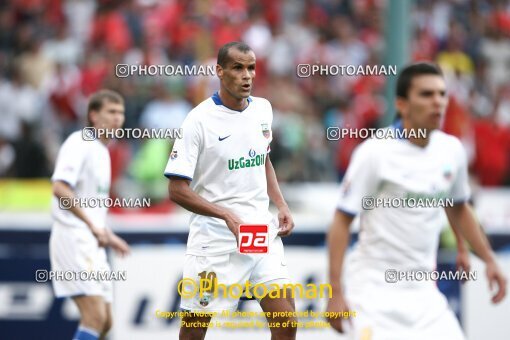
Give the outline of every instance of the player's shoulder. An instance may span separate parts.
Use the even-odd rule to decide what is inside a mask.
[[[211,108],[215,108],[216,105],[212,99],[212,97],[208,97],[197,105],[189,112],[188,116],[195,116],[203,112],[208,112]]]
[[[357,145],[354,151],[356,153],[362,157],[374,157],[380,154],[382,149],[384,149],[381,144],[381,140],[374,138],[369,138]]]
[[[79,130],[70,134],[65,140],[63,144],[63,145],[70,146],[78,146],[85,145],[84,143],[85,141],[83,137],[83,130]]]
[[[434,130],[431,137],[434,143],[443,149],[448,148],[456,152],[464,150],[463,146],[460,140],[455,136],[446,133],[440,130]]]
[[[209,97],[194,107],[187,115],[185,119],[185,123],[189,125],[189,124],[193,124],[200,123],[207,115],[211,110],[215,109],[215,105],[211,97]]]
[[[268,110],[272,111],[272,107],[270,101],[265,98],[262,97],[250,96],[250,99],[252,103],[249,104],[254,106],[261,107]]]

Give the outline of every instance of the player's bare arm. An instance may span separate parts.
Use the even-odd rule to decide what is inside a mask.
[[[294,222],[287,204],[284,199],[279,187],[273,165],[268,154],[266,161],[266,172],[267,186],[268,196],[278,209],[279,230],[278,235],[284,237],[290,235],[294,227]]]
[[[116,253],[122,257],[129,255],[130,251],[129,245],[128,245],[126,241],[125,241],[114,233],[111,229],[107,228],[105,228],[107,235],[108,241],[108,246],[112,248]]]
[[[451,227],[455,237],[457,245],[457,251],[456,266],[457,270],[468,272],[470,271],[469,250],[467,246],[464,238],[462,234],[457,225],[451,225]]]
[[[329,282],[332,288],[332,298],[329,299],[326,311],[329,312],[335,312],[348,311],[349,309],[344,296],[341,285],[341,276],[345,253],[349,244],[350,238],[350,226],[354,218],[354,217],[337,210],[335,214],[327,236],[327,240],[329,259]],[[341,333],[343,332],[341,318],[329,319],[330,324],[335,330]]]
[[[207,216],[219,218],[225,221],[230,231],[235,235],[236,239],[238,238],[238,233],[239,225],[244,223],[236,215],[229,210],[220,206],[210,202],[194,192],[190,187],[190,180],[173,177],[169,183],[169,195],[171,200],[187,210],[197,214]]]
[[[462,234],[472,247],[474,251],[486,264],[486,272],[491,291],[497,284],[497,292],[492,298],[492,303],[498,303],[502,301],[506,294],[506,290],[507,280],[496,262],[494,254],[490,246],[488,239],[482,231],[469,204],[467,203],[463,203],[445,209],[449,221],[452,226],[455,225],[461,230]]]

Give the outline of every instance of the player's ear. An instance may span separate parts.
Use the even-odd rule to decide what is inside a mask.
[[[220,80],[221,78],[222,80],[223,74],[223,69],[221,65],[217,64],[216,65],[216,74]]]
[[[88,115],[89,122],[92,127],[95,127],[97,123],[98,117],[98,111],[94,110],[91,110]]]
[[[400,114],[403,119],[407,114],[408,106],[408,102],[406,98],[398,97],[397,97],[395,101],[395,105],[396,109]]]

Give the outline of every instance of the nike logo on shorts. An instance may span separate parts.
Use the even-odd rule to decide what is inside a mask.
[[[232,135],[228,135],[228,136],[221,138],[223,137],[218,137],[218,140],[221,141],[222,141],[231,136]]]

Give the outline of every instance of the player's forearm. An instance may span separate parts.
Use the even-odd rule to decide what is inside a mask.
[[[196,193],[190,188],[188,183],[180,182],[183,180],[171,180],[169,184],[169,192],[171,200],[185,209],[196,214],[219,218],[224,220],[227,218],[229,211],[222,207],[208,201]]]
[[[446,213],[449,221],[452,226],[456,226],[462,233],[462,236],[466,239],[473,249],[476,254],[486,263],[494,261],[494,254],[491,248],[488,240],[478,223],[470,206],[466,203],[449,208],[446,208]]]
[[[270,160],[268,154],[266,162],[266,171],[267,189],[268,195],[271,200],[275,206],[279,209],[282,207],[287,206],[287,204],[280,190],[274,168]]]
[[[464,237],[463,237],[461,232],[458,227],[458,225],[453,225],[452,223],[451,227],[455,237],[457,244],[457,248],[459,252],[464,252],[468,251],[468,247],[466,245]]]
[[[75,198],[75,194],[71,187],[65,183],[61,181],[54,181],[52,187],[53,193],[58,199],[65,198],[69,198],[72,200]],[[69,211],[79,219],[82,221],[90,228],[92,227],[92,223],[82,208],[73,204],[67,210]]]
[[[344,257],[350,240],[350,232],[349,228],[353,218],[346,215],[341,212],[337,211],[334,216],[334,218],[327,236],[327,240],[329,260],[330,267],[329,268],[329,281],[334,290],[341,291],[341,276]]]

